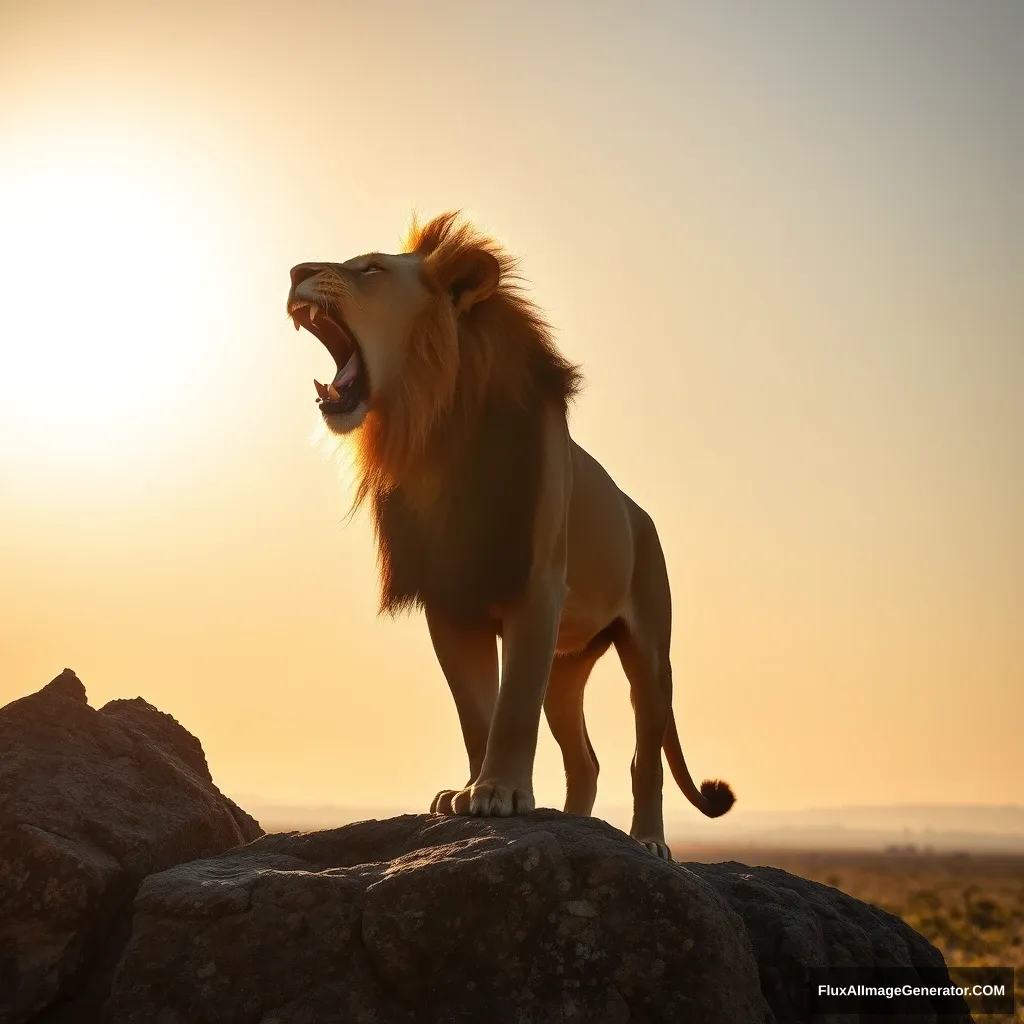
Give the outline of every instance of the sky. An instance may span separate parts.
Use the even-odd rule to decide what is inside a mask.
[[[726,778],[751,811],[871,804],[1003,804],[1022,800],[1021,731],[1024,709],[1024,10],[1017,0],[745,3],[461,2],[15,3],[0,5],[0,704],[37,689],[67,665],[79,672],[93,704],[140,694],[200,736],[220,788],[273,801],[427,809],[434,792],[466,782],[459,721],[421,619],[378,620],[374,546],[365,516],[347,523],[344,474],[310,441],[317,419],[312,379],[330,371],[326,351],[284,317],[290,266],[397,248],[411,217],[460,207],[516,254],[564,353],[582,363],[588,384],[570,416],[572,434],[656,520],[673,584],[675,713],[693,774]],[[586,698],[589,729],[602,765],[598,813],[628,803],[633,733],[627,685],[612,653],[595,669]],[[560,806],[564,790],[557,749],[543,724],[534,784],[539,805]],[[668,784],[665,814],[688,814],[695,835],[714,833]]]

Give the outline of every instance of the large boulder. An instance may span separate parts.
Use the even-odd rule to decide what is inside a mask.
[[[812,1019],[808,1009],[811,969],[826,966],[945,968],[940,953],[899,919],[830,888],[768,867],[665,863],[604,822],[541,810],[525,817],[489,820],[420,815],[360,823],[327,832],[269,836],[227,855],[179,866],[147,879],[138,893],[133,931],[116,975],[105,1018],[108,1024],[305,1024],[487,1021],[491,1024],[670,1022],[674,1024],[791,1024]],[[970,1024],[969,1014],[943,1016],[925,1011],[914,1021]]]
[[[42,690],[0,708],[0,1022],[20,1024],[47,1005],[57,1020],[63,1003],[67,1020],[85,1019],[85,1003],[104,1001],[111,971],[127,933],[132,900],[141,879],[183,861],[218,854],[263,835],[258,823],[216,789],[199,741],[173,719],[140,699],[112,701],[97,711],[88,705],[83,684],[67,669]]]
[[[661,861],[615,828],[597,820],[541,811],[523,817],[490,820],[422,815],[359,823],[331,831],[272,835],[224,856],[183,865],[149,877],[138,891],[133,932],[115,977],[104,1020],[119,1024],[158,1021],[162,1024],[387,1024],[400,1021],[445,1022],[624,1024],[629,1021],[761,1024],[772,1019],[759,985],[757,964],[743,923],[707,883],[685,868]]]
[[[813,970],[823,968],[912,968],[914,973],[938,971],[948,980],[945,962],[939,950],[897,916],[847,895],[840,890],[769,867],[751,867],[732,862],[715,864],[687,864],[687,868],[707,882],[744,921],[758,964],[762,990],[779,1023],[808,1021],[808,1000]],[[923,999],[912,1020],[917,1024],[929,1021],[947,1024],[971,1024],[965,1003],[959,1016],[928,1011],[928,999]],[[885,1017],[870,1016],[871,1024],[883,1024]]]

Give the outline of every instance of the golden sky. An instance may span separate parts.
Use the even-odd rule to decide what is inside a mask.
[[[657,520],[674,586],[675,711],[693,774],[727,777],[748,809],[913,802],[1005,804],[1024,794],[1024,288],[1024,7],[1015,2],[796,3],[389,3],[115,4],[41,1],[0,6],[0,704],[38,687],[68,665],[80,673],[93,703],[141,694],[199,735],[221,788],[280,801],[426,808],[435,790],[464,783],[466,761],[453,705],[420,618],[377,621],[374,549],[365,517],[344,526],[346,493],[308,439],[317,418],[312,378],[328,372],[329,356],[284,318],[287,272],[294,263],[396,248],[410,216],[463,206],[517,254],[566,354],[582,362],[589,383],[571,418],[574,435]],[[588,723],[603,769],[598,809],[628,803],[632,728],[626,681],[612,655],[601,662],[588,690]],[[536,781],[539,804],[563,799],[558,751],[543,726]],[[684,797],[666,788],[669,815],[685,808]]]

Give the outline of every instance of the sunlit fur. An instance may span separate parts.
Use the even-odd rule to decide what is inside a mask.
[[[404,250],[422,257],[421,276],[430,296],[405,339],[400,388],[375,403],[354,440],[361,477],[357,493],[357,505],[372,493],[399,485],[446,462],[456,451],[488,399],[527,404],[538,385],[538,374],[560,377],[563,407],[581,387],[581,373],[555,350],[547,323],[521,290],[514,259],[492,240],[487,239],[453,213],[446,213],[421,226],[414,220]],[[498,263],[498,285],[492,294],[461,314],[452,300],[451,285],[476,262],[489,257]]]

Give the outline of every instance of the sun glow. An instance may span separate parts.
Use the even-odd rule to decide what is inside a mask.
[[[25,142],[14,165],[0,166],[0,342],[4,368],[0,380],[0,429],[13,440],[3,447],[45,462],[49,456],[75,454],[75,464],[92,467],[156,445],[185,419],[202,377],[202,358],[217,310],[215,283],[219,244],[195,197],[195,178],[142,140],[98,143],[72,136]]]

